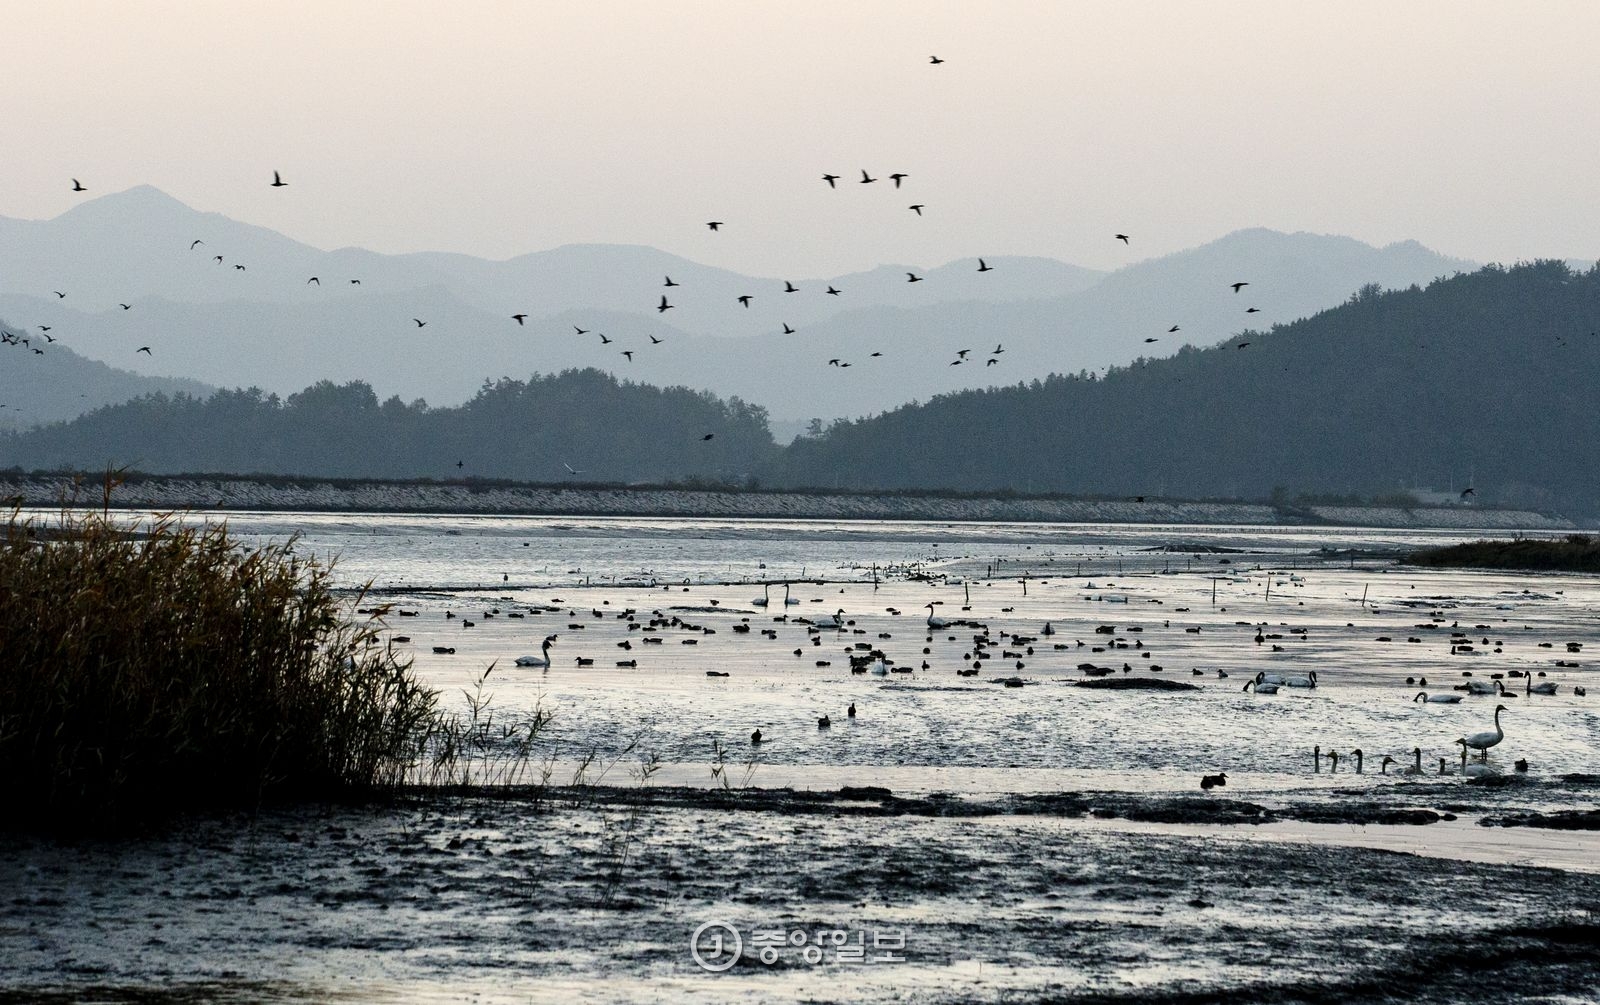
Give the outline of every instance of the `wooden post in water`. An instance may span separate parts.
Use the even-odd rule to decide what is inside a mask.
[[[1216,600],[1217,578],[1213,577],[1212,579],[1213,585],[1211,600],[1211,605],[1215,608]]]
[[[1364,584],[1363,594],[1361,601],[1361,605],[1364,609],[1366,607],[1367,595],[1369,584]]]

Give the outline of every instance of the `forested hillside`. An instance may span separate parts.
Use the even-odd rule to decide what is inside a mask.
[[[1576,274],[1566,264],[1546,261],[1506,268],[1495,266],[1392,293],[1366,286],[1343,305],[1267,332],[1247,332],[1219,344],[1096,374],[1057,376],[1012,387],[947,395],[863,421],[835,423],[822,436],[800,439],[775,464],[767,480],[793,486],[978,489],[991,488],[1102,494],[1264,498],[1272,494],[1375,494],[1415,485],[1476,487],[1479,502],[1506,502],[1594,514],[1600,457],[1600,417],[1596,389],[1600,362],[1600,269]]]
[[[0,438],[0,465],[28,469],[129,467],[152,473],[203,471],[359,477],[478,477],[546,481],[657,481],[695,478],[736,483],[769,461],[774,450],[764,409],[682,388],[658,388],[623,382],[592,369],[530,379],[487,382],[474,398],[460,407],[438,409],[393,397],[380,403],[371,386],[361,382],[336,385],[325,381],[282,399],[256,389],[219,391],[208,397],[154,395],[99,409],[76,420]]]

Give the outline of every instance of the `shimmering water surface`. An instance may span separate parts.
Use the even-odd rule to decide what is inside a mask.
[[[616,753],[630,743],[667,763],[671,781],[705,781],[717,742],[756,762],[752,782],[764,785],[888,784],[897,789],[1191,788],[1198,772],[1226,770],[1235,791],[1292,784],[1349,784],[1358,748],[1373,781],[1385,755],[1432,773],[1460,769],[1458,737],[1493,729],[1497,703],[1506,737],[1488,759],[1502,769],[1525,757],[1539,774],[1597,769],[1600,697],[1578,698],[1572,688],[1590,681],[1600,640],[1600,578],[1409,569],[1380,553],[1487,536],[1471,532],[1318,528],[618,519],[237,513],[227,522],[248,541],[297,539],[302,551],[336,559],[342,584],[371,583],[397,610],[388,623],[424,679],[455,697],[493,666],[486,685],[502,710],[552,710],[547,755],[559,761]],[[1559,684],[1556,696],[1465,696],[1459,704],[1418,704],[1408,678],[1427,678],[1431,694],[1516,669]],[[1112,691],[1075,688],[1085,663],[1191,683],[1198,691]],[[975,627],[927,630],[928,604],[943,618],[985,625],[994,642],[976,677],[956,674],[973,663]],[[1316,672],[1318,686],[1258,696],[1241,688],[1258,671],[1293,677]],[[848,655],[864,645],[907,673],[851,673]],[[554,635],[548,670],[512,666]],[[1339,751],[1341,763],[1313,773],[1312,747]],[[817,632],[807,622],[842,609],[849,625]],[[762,609],[762,582],[786,583],[796,603],[785,608],[780,584]],[[765,742],[752,754],[748,736],[759,727]],[[680,622],[649,628],[652,616]],[[1023,688],[991,682],[1016,676]]]

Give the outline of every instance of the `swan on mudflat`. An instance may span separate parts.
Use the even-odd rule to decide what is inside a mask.
[[[1488,749],[1500,743],[1504,738],[1504,732],[1500,724],[1499,717],[1502,711],[1508,710],[1506,706],[1497,705],[1494,714],[1494,722],[1495,728],[1493,732],[1482,732],[1465,737],[1458,741],[1464,744],[1464,748],[1471,748],[1480,752],[1482,761],[1486,761]]]
[[[514,664],[519,667],[550,667],[549,649],[556,636],[551,636],[544,639],[542,646],[542,656],[522,656],[515,659]]]

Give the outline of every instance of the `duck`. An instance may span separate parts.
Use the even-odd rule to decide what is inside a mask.
[[[831,719],[826,715],[818,718],[817,723],[819,729],[826,729],[831,727]]]
[[[763,742],[761,730],[758,728],[753,731],[750,737],[750,741],[752,745],[759,745]]]
[[[1200,789],[1208,791],[1216,787],[1225,786],[1227,777],[1225,771],[1214,775],[1204,775],[1200,782]]]

